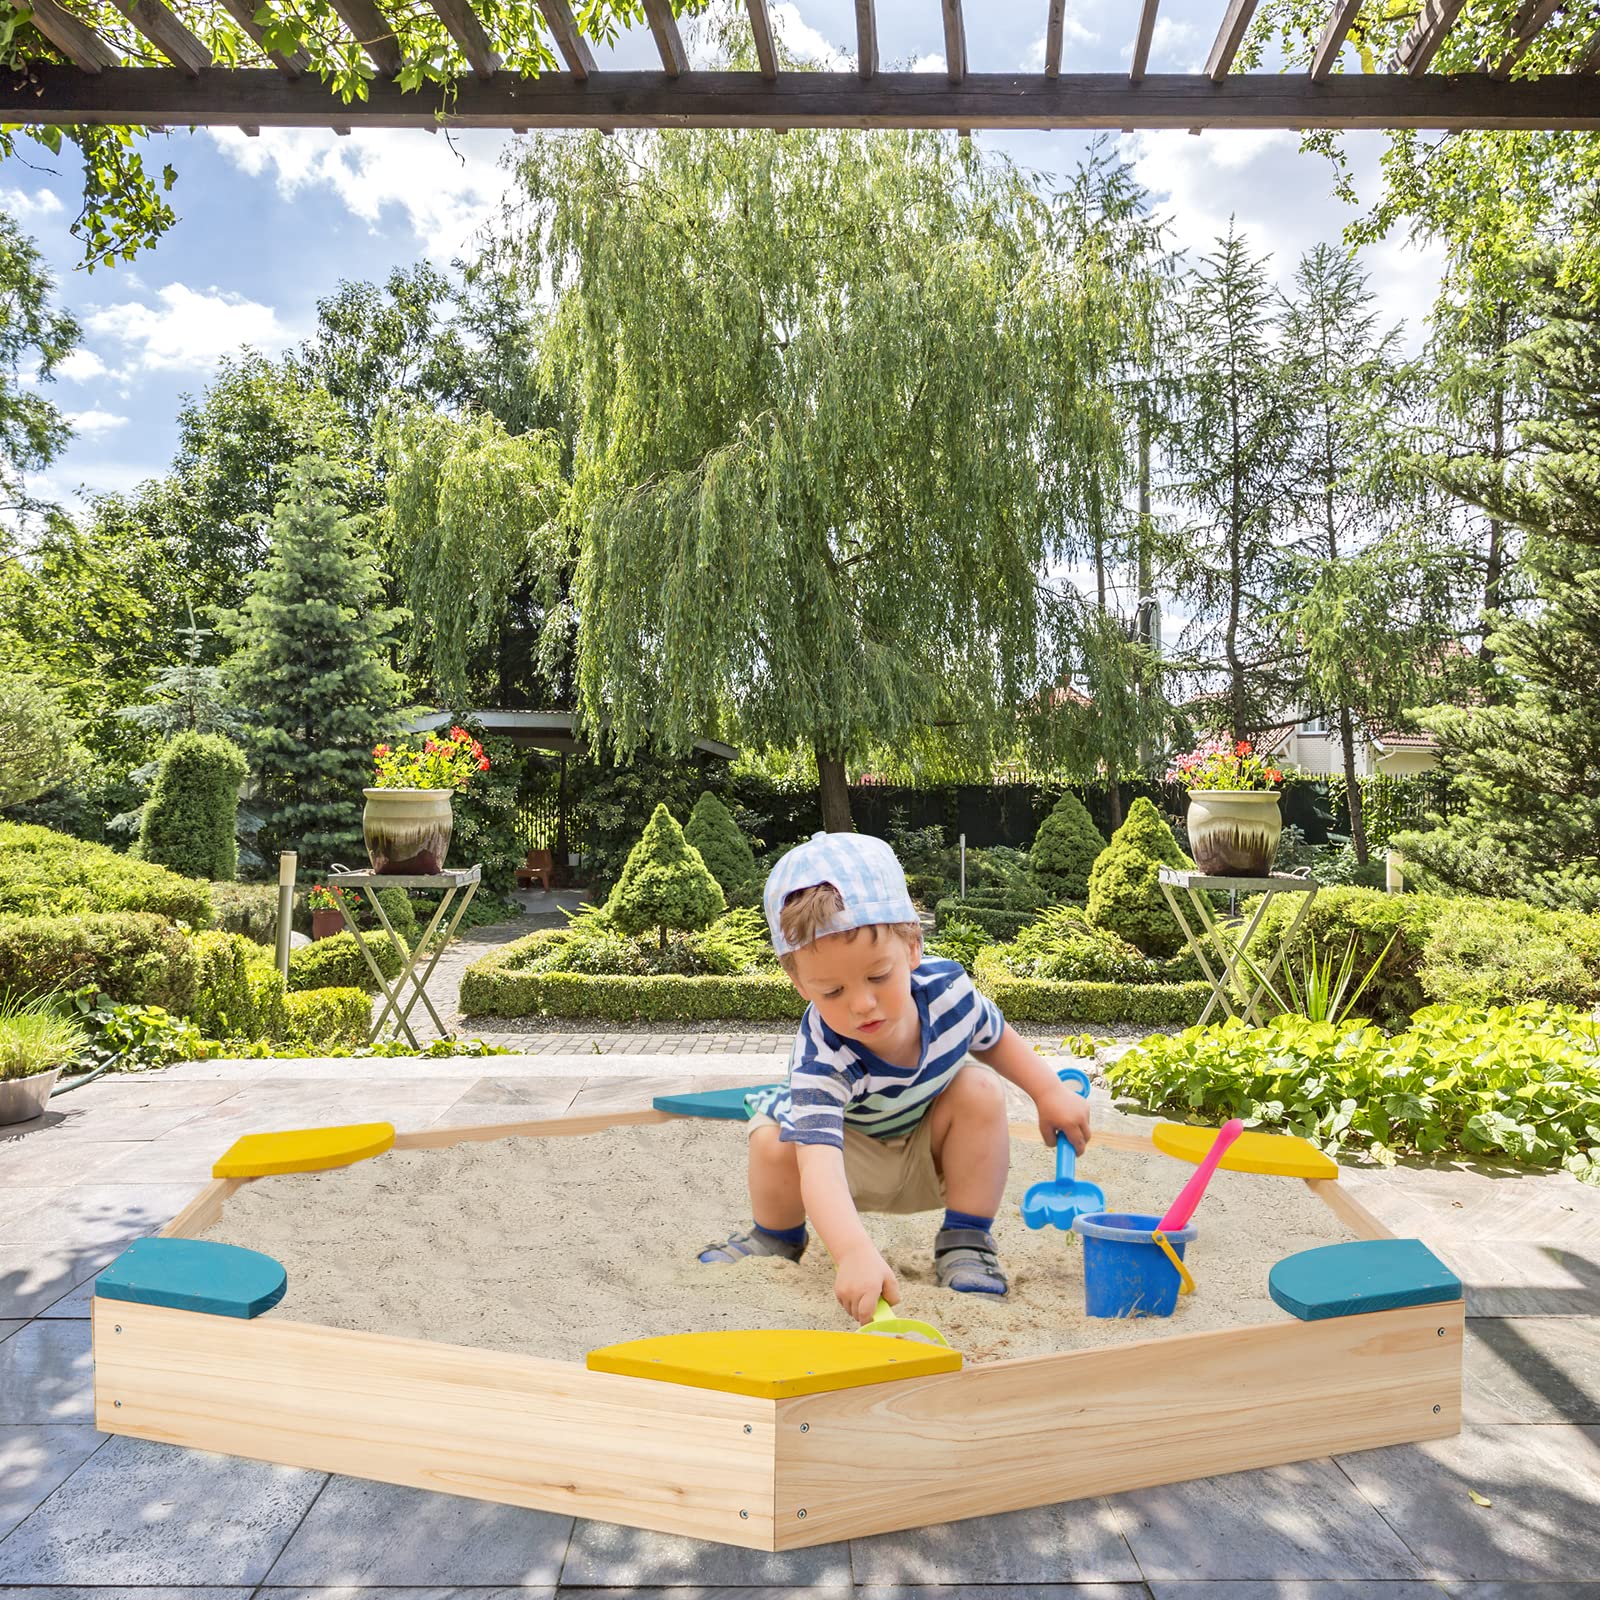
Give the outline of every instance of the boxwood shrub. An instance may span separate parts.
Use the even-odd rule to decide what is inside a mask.
[[[273,962],[270,952],[240,935],[207,930],[194,937],[197,966],[196,996],[189,1016],[209,1039],[282,1040],[285,1029],[285,982]]]
[[[937,902],[935,910],[935,928],[941,930],[950,923],[959,921],[981,928],[999,942],[1009,942],[1038,915],[1037,909],[1013,909],[984,904],[971,898],[948,897]]]
[[[1129,984],[1109,982],[1066,982],[1008,977],[980,985],[1009,1021],[1064,1024],[1078,1023],[1125,1024],[1140,1026],[1188,1025],[1198,1020],[1211,988],[1201,981],[1170,984]]]
[[[370,994],[378,988],[366,960],[349,931],[291,950],[288,987],[291,992],[336,988],[356,988]],[[382,929],[360,935],[386,980],[393,980],[401,970],[402,960],[386,933]]]
[[[196,995],[197,959],[190,937],[166,918],[148,913],[87,913],[0,917],[0,990],[14,993],[67,992],[92,984],[116,1002],[132,1005],[155,1005],[180,1015],[188,1014]]]
[[[212,926],[213,914],[208,884],[132,858],[104,846],[83,841],[47,828],[0,821],[0,915],[61,916],[89,912],[146,912],[185,922],[198,929]]]
[[[284,998],[285,1025],[283,1042],[292,1046],[314,1049],[360,1046],[365,1040],[372,1016],[372,1003],[365,990],[349,987],[325,987],[289,993]]]
[[[278,891],[276,884],[214,881],[207,885],[216,927],[227,933],[240,934],[260,945],[272,945],[276,934]]]

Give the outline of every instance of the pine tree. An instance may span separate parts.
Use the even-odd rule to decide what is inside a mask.
[[[1126,819],[1095,863],[1089,879],[1088,916],[1093,923],[1116,934],[1152,956],[1163,958],[1176,954],[1183,946],[1183,935],[1160,890],[1157,874],[1160,866],[1187,867],[1192,865],[1179,849],[1173,832],[1147,797],[1139,797],[1129,809]]]
[[[751,899],[758,872],[752,848],[724,803],[711,791],[703,791],[696,802],[684,830],[686,841],[699,851],[708,869],[720,885],[730,904]]]
[[[263,855],[295,848],[306,866],[319,870],[336,860],[356,863],[362,856],[360,820],[363,788],[370,779],[372,747],[392,731],[402,685],[388,662],[396,614],[382,607],[382,577],[365,539],[366,519],[345,515],[346,476],[315,455],[298,459],[272,518],[270,560],[251,580],[252,592],[241,609],[222,618],[221,629],[236,649],[224,668],[224,682],[250,719],[245,739],[259,788],[253,802],[263,819],[260,840]]]
[[[726,909],[723,893],[697,849],[686,840],[682,829],[663,803],[658,804],[638,843],[634,847],[604,911],[621,932],[636,936],[654,928],[658,931],[661,947],[665,948],[667,930],[693,931],[707,925]]]
[[[1087,897],[1090,872],[1106,844],[1078,796],[1067,790],[1039,828],[1030,855],[1032,871],[1052,897],[1083,902]]]
[[[163,750],[151,796],[144,810],[138,848],[139,857],[188,876],[214,881],[232,881],[237,871],[236,826],[239,788],[247,774],[247,763],[237,744],[219,735],[182,731]]]

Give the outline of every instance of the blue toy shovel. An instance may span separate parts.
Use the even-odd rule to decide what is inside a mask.
[[[1029,1187],[1021,1203],[1021,1214],[1027,1228],[1037,1230],[1049,1224],[1068,1232],[1078,1216],[1106,1211],[1106,1199],[1100,1186],[1075,1179],[1076,1154],[1064,1135],[1058,1133],[1056,1149],[1057,1169],[1055,1179],[1039,1182]],[[1082,1096],[1088,1097],[1090,1085],[1087,1075],[1078,1068],[1064,1068],[1057,1074],[1063,1082],[1072,1082]]]

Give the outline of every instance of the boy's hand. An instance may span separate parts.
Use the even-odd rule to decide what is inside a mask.
[[[859,1323],[866,1323],[873,1316],[880,1295],[894,1305],[900,1298],[896,1278],[879,1251],[870,1244],[844,1257],[838,1265],[834,1286],[837,1301]]]
[[[1087,1098],[1071,1090],[1058,1082],[1053,1092],[1043,1093],[1036,1102],[1041,1136],[1047,1146],[1054,1147],[1058,1131],[1064,1134],[1075,1153],[1081,1155],[1091,1137],[1089,1104]]]

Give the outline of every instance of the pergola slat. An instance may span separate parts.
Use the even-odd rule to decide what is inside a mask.
[[[952,84],[960,84],[967,77],[967,55],[964,22],[961,0],[942,0],[942,4],[948,81]]]
[[[876,75],[879,65],[877,31],[874,0],[855,0],[858,47],[858,74],[863,79],[870,79]]]
[[[113,0],[117,7],[129,20],[143,37],[153,45],[175,66],[194,76],[213,64],[212,52],[159,0]]]
[[[762,77],[770,82],[778,78],[778,64],[767,0],[746,0],[756,50]]]
[[[404,63],[390,23],[383,17],[373,0],[329,0],[330,5],[354,36],[364,52],[382,75],[392,78],[399,73]]]
[[[1145,77],[1160,0],[1144,0],[1129,73],[1130,81],[1137,83]]]
[[[1310,74],[1313,81],[1322,82],[1329,77],[1341,51],[1350,29],[1360,11],[1362,0],[1341,0],[1329,17],[1314,54]]]
[[[304,51],[296,51],[293,56],[287,56],[278,50],[266,48],[264,31],[254,20],[256,6],[253,0],[223,0],[223,4],[237,25],[264,51],[268,58],[279,70],[292,77],[304,72],[310,63]]]
[[[1524,0],[1512,24],[1510,45],[1505,56],[1498,64],[1488,68],[1495,77],[1507,78],[1539,34],[1562,6],[1565,0]]]
[[[1206,75],[1215,82],[1220,81],[1227,75],[1240,46],[1257,4],[1257,0],[1229,0],[1228,8],[1207,61],[1205,69]]]
[[[490,39],[467,0],[430,0],[430,4],[466,58],[473,72],[482,78],[492,77],[500,68],[501,58],[494,50]]]
[[[689,69],[689,63],[676,20],[668,0],[643,0],[646,18],[661,58],[663,70],[671,77],[676,77]]]
[[[582,82],[595,72],[595,63],[588,43],[580,33],[568,0],[538,0],[539,9],[573,78]]]
[[[85,24],[50,0],[32,0],[30,19],[36,28],[80,70],[93,75],[117,66],[120,60],[118,53]]]
[[[1420,13],[1396,51],[1392,61],[1392,69],[1416,76],[1423,74],[1464,7],[1465,0],[1427,0]]]
[[[1204,75],[1157,74],[1134,86],[1125,74],[974,74],[957,86],[928,73],[881,73],[866,87],[854,72],[785,73],[772,82],[755,73],[688,72],[673,81],[656,72],[607,72],[586,85],[558,73],[530,79],[501,71],[488,81],[467,75],[454,88],[443,122],[461,128],[703,127],[1140,128],[1491,128],[1600,130],[1600,79],[1591,74],[1550,74],[1501,80],[1479,73],[1433,76],[1338,74],[1318,85],[1305,74],[1232,74],[1216,84]],[[95,75],[67,65],[38,65],[26,76],[0,74],[0,121],[31,125],[88,122],[151,126],[295,126],[426,127],[436,125],[442,101],[434,94],[406,93],[390,78],[371,82],[366,100],[333,108],[326,87],[310,75],[293,80],[270,68],[214,69],[195,78],[173,69],[109,67]]]
[[[1591,74],[1600,72],[1600,29],[1597,29],[1589,41],[1582,56],[1574,69],[1578,74]]]
[[[1053,79],[1060,74],[1064,37],[1064,22],[1065,0],[1050,0],[1048,12],[1045,59],[1045,75]]]

